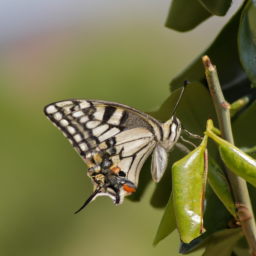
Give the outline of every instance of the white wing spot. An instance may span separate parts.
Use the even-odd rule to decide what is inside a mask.
[[[65,127],[69,125],[69,122],[67,120],[63,119],[60,121],[60,125],[64,127]]]
[[[89,120],[88,116],[85,116],[81,117],[79,121],[80,123],[84,123],[88,121]]]
[[[75,105],[77,106],[74,106],[73,110],[74,108],[74,111],[78,111],[80,109],[79,105]]]
[[[89,129],[92,129],[99,125],[101,122],[99,121],[90,121],[86,123],[86,127]]]
[[[117,128],[115,127],[110,130],[106,132],[98,138],[100,142],[101,142],[115,135],[121,131]]]
[[[72,105],[73,103],[70,101],[62,101],[64,102],[60,102],[56,103],[56,106],[61,107],[68,105]]]
[[[97,107],[95,113],[93,115],[95,119],[102,121],[105,111],[105,108],[103,107]]]
[[[83,151],[87,151],[89,149],[87,145],[84,143],[80,143],[82,144],[79,144],[80,149]]]
[[[70,126],[68,126],[67,129],[70,134],[75,134],[75,132],[76,132],[74,128]]]
[[[108,121],[109,124],[115,125],[119,125],[120,121],[122,117],[123,109],[117,108],[116,110]]]
[[[87,108],[91,106],[90,105],[87,101],[84,101],[79,104],[81,109]]]
[[[76,118],[77,118],[84,115],[85,114],[81,111],[79,111],[72,114],[72,116]]]
[[[74,138],[76,142],[80,142],[82,139],[81,135],[80,134],[76,134],[75,136],[74,134]]]
[[[46,112],[49,114],[52,114],[58,111],[54,105],[51,105],[46,108]]]
[[[73,106],[66,106],[68,107],[63,107],[63,108],[65,115],[67,115],[71,113],[71,112],[70,108]]]
[[[60,112],[58,112],[53,115],[55,120],[59,121],[60,119],[61,121],[62,115]]]
[[[109,125],[105,124],[105,125],[98,126],[98,127],[92,130],[93,135],[97,137],[99,136],[109,128]]]

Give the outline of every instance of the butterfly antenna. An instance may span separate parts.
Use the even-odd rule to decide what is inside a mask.
[[[172,115],[174,116],[176,112],[178,106],[180,102],[185,91],[186,87],[189,83],[188,80],[184,80],[184,85],[181,92],[178,100],[173,111]]]
[[[82,207],[77,211],[74,213],[76,214],[86,207],[92,200],[100,191],[100,190],[102,187],[101,185],[99,188],[94,191],[92,195],[88,198]]]

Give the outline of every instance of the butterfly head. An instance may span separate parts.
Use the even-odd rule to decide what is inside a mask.
[[[180,136],[181,130],[181,124],[178,118],[174,116],[172,116],[167,122],[163,124],[163,139],[162,144],[165,149],[167,152],[171,150],[172,148],[176,143]]]

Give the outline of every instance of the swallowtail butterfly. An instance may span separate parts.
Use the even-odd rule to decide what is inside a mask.
[[[91,178],[94,185],[94,192],[80,209],[76,213],[83,209],[86,205],[98,196],[108,196],[112,198],[113,202],[117,205],[121,204],[125,196],[135,192],[138,182],[139,174],[142,167],[149,155],[153,152],[152,158],[151,169],[152,176],[154,181],[158,182],[161,178],[167,166],[168,153],[178,141],[182,129],[188,133],[182,126],[178,118],[173,115],[166,123],[161,123],[150,116],[131,107],[117,103],[98,100],[72,99],[57,102],[47,105],[44,110],[45,115],[59,128],[68,139],[88,166],[88,176]],[[178,102],[179,102],[186,86],[184,86]],[[178,104],[177,102],[174,113]]]

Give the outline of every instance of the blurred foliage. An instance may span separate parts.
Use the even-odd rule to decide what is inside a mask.
[[[203,6],[211,13],[218,16],[224,16],[227,12],[231,6],[232,2],[232,0],[218,0],[214,1],[210,0],[199,0],[199,1],[202,5]]]
[[[255,87],[256,85],[256,74],[255,70],[256,62],[256,47],[255,43],[256,39],[256,3],[252,1],[248,1],[247,5],[245,7],[241,16],[240,27],[239,25],[238,43],[239,53],[240,59],[244,69],[246,72],[251,82]]]
[[[212,14],[207,11],[199,2],[198,0],[189,0],[191,1],[183,0],[173,0],[171,6],[165,26],[172,29],[182,32],[185,32],[190,30],[194,28],[202,22],[212,16]],[[186,8],[183,7],[186,6]]]

